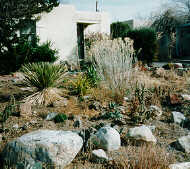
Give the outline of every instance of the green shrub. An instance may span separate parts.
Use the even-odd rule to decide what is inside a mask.
[[[60,123],[65,122],[65,120],[69,119],[68,118],[66,114],[65,114],[59,113],[61,114],[56,115],[54,119],[55,124],[56,123]]]
[[[75,80],[73,80],[71,81],[72,85],[72,93],[76,95],[82,96],[86,95],[88,91],[90,88],[89,80],[88,80],[86,75],[79,75],[77,79]]]
[[[24,64],[28,63],[41,62],[55,62],[58,58],[58,51],[54,49],[51,48],[51,42],[48,41],[42,44],[39,44],[39,39],[37,38],[33,41],[31,42],[27,40],[25,39],[27,38],[21,38],[15,45],[11,51],[4,52],[0,57],[0,65],[1,71],[0,73],[8,73],[16,71]]]
[[[126,37],[127,33],[130,29],[129,25],[127,23],[119,22],[114,22],[116,23],[112,23],[111,26],[111,36],[113,39],[121,37],[122,38]]]
[[[127,37],[128,37],[134,40],[134,49],[135,49],[137,53],[138,51],[137,55],[139,61],[140,60],[148,64],[152,62],[152,60],[157,53],[158,51],[158,46],[156,37],[156,33],[153,29],[149,28],[138,28],[140,29],[130,30],[127,33]]]
[[[24,74],[25,80],[24,78],[24,82],[28,85],[26,86],[35,87],[40,91],[47,88],[52,87],[56,87],[63,79],[64,68],[61,65],[49,63],[50,62],[41,62],[37,63],[31,63],[24,65],[21,69],[21,70]]]

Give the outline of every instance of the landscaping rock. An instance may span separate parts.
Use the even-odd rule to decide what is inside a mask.
[[[143,125],[144,126],[132,128],[129,129],[127,134],[126,137],[127,138],[135,140],[138,140],[147,142],[151,142],[156,143],[157,141],[155,137],[153,135],[150,129],[147,127]]]
[[[13,129],[16,129],[16,131],[19,127],[18,123],[17,125],[16,123],[14,126],[13,124]]]
[[[181,124],[186,120],[186,117],[180,112],[173,111],[172,114],[172,120],[174,123]]]
[[[94,162],[99,163],[105,163],[103,162],[108,161],[108,158],[104,150],[100,149],[96,150],[93,150],[92,153],[92,159],[90,159]]]
[[[91,139],[91,141],[96,147],[101,148],[108,151],[117,150],[120,148],[121,144],[120,134],[113,128],[108,126],[107,126],[100,128],[97,133],[94,134],[96,135],[91,136],[90,141]]]
[[[58,113],[54,112],[50,112],[52,113],[49,113],[45,119],[46,121],[50,121],[54,119]]]
[[[21,116],[25,116],[32,115],[32,112],[31,103],[25,102],[27,103],[24,103],[20,104],[20,114]]]
[[[53,107],[63,107],[67,106],[68,102],[69,101],[65,98],[63,98],[63,99],[55,101],[54,103],[53,101]]]
[[[180,95],[182,96],[183,100],[188,101],[190,101],[190,95],[184,94]]]
[[[17,139],[7,144],[2,153],[3,161],[6,164],[10,164],[9,167],[17,166],[15,167],[18,168],[18,166],[23,166],[23,168],[35,168],[35,166],[42,166],[43,162],[47,165],[51,165],[53,169],[54,168],[58,168],[63,169],[66,165],[70,164],[82,147],[83,145],[83,141],[81,137],[76,133],[69,131],[44,130],[41,130],[33,132],[24,135]]]
[[[153,117],[160,117],[162,115],[162,111],[158,106],[152,105],[151,105],[149,109],[150,115]]]
[[[82,122],[79,116],[77,116],[75,121],[74,122],[73,126],[75,127],[82,128]]]
[[[183,152],[190,153],[190,135],[188,135],[186,136],[181,137],[175,142],[171,144],[178,150]]]
[[[169,165],[169,169],[190,169],[190,162],[187,162],[183,163],[178,163]]]

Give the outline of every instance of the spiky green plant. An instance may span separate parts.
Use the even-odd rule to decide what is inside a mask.
[[[34,87],[41,91],[44,89],[52,87],[56,87],[63,79],[64,70],[62,66],[57,64],[53,64],[46,62],[41,62],[37,63],[32,63],[25,65],[21,68],[21,70],[24,74],[24,82],[25,82],[27,86]]]
[[[61,98],[59,95],[59,90],[56,88],[58,84],[62,81],[63,81],[64,73],[64,69],[61,65],[48,63],[49,62],[40,62],[38,63],[32,63],[25,65],[21,68],[21,70],[23,73],[25,78],[24,79],[24,83],[28,86],[37,88],[38,92],[37,92],[30,96],[25,99],[24,101],[30,102],[32,104],[41,104],[48,105],[55,101],[56,100],[60,100]]]

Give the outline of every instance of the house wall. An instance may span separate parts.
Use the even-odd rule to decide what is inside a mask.
[[[49,40],[53,43],[53,47],[59,50],[60,60],[64,60],[68,57],[74,54],[72,54],[77,45],[77,30],[75,18],[75,9],[73,6],[69,5],[63,5],[61,6],[54,9],[54,10],[47,14],[48,13],[43,13],[39,22],[37,22],[37,34],[39,35],[41,42],[45,42],[45,41]]]
[[[66,60],[77,57],[77,23],[82,23],[86,25],[88,25],[85,31],[86,32],[93,32],[110,33],[110,23],[109,16],[107,13],[91,12],[80,12],[75,10],[74,6],[70,5],[59,5],[61,6],[55,8],[49,13],[44,13],[41,15],[41,19],[37,22],[36,27],[36,31],[42,43],[48,40],[49,40],[53,43],[53,47],[59,50],[60,60]]]

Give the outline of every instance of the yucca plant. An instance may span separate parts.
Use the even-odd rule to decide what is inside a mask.
[[[24,82],[27,86],[36,88],[37,90],[37,92],[30,96],[25,99],[25,100],[30,102],[34,104],[43,104],[47,105],[56,100],[60,98],[58,89],[55,87],[63,80],[64,72],[64,68],[60,65],[56,64],[52,64],[48,62],[40,62],[38,63],[32,63],[25,65],[21,68],[22,73],[23,72],[25,79],[24,77]]]

